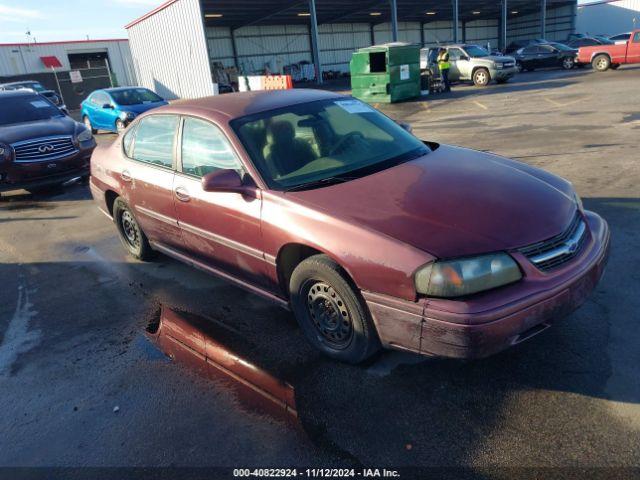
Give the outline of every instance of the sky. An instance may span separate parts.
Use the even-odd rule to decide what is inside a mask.
[[[123,26],[161,4],[164,0],[0,0],[0,43],[31,42],[35,40],[39,42],[53,41],[113,38],[127,38],[127,33]],[[590,0],[579,0],[580,4]],[[31,37],[26,34],[29,30]]]
[[[127,33],[123,26],[161,4],[164,0],[0,0],[0,43],[32,42],[34,38],[39,42],[66,40],[96,39],[109,38],[127,38]],[[31,37],[26,35],[27,30],[31,32]]]

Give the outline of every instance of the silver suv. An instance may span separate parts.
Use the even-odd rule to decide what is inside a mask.
[[[487,86],[493,79],[498,83],[505,83],[517,73],[516,62],[513,57],[492,55],[486,50],[478,45],[466,44],[458,44],[444,46],[433,49],[437,52],[438,48],[446,48],[449,54],[451,66],[449,74],[450,81],[472,81],[477,86]],[[425,56],[434,62],[437,55],[430,52]]]

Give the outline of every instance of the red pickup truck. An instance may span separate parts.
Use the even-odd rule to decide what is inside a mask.
[[[576,60],[576,64],[586,64],[591,63],[595,71],[604,72],[610,68],[615,69],[624,64],[640,63],[640,30],[636,30],[631,33],[629,40],[625,44],[599,45],[579,48]]]

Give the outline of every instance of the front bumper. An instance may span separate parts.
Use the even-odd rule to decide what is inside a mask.
[[[495,69],[490,72],[491,78],[498,80],[506,79],[511,78],[517,73],[517,69],[515,65],[513,67],[501,69]]]
[[[496,353],[532,337],[575,310],[584,302],[600,280],[607,262],[610,244],[610,234],[606,222],[596,214],[588,211],[585,216],[590,229],[590,237],[581,254],[568,265],[546,274],[538,271],[532,265],[525,267],[525,278],[515,284],[457,301],[437,299],[423,299],[415,303],[369,292],[363,292],[383,346],[407,350],[426,355],[459,358],[482,358]],[[523,258],[516,258],[523,265],[527,260]]]

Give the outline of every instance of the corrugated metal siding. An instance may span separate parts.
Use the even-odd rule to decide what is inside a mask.
[[[608,34],[613,35],[631,30],[635,28],[640,28],[640,0],[622,0],[606,3],[590,5],[584,5],[578,6],[576,24],[576,30],[581,33],[598,34]]]
[[[453,21],[435,21],[424,24],[424,37],[426,46],[434,46],[453,42]],[[462,29],[459,23],[458,36],[459,40],[462,41]]]
[[[559,41],[566,40],[567,37],[573,30],[575,6],[564,6],[559,8],[547,9],[546,16],[546,39]],[[520,39],[540,38],[541,32],[540,14],[531,14],[508,20],[507,26],[507,43]]]
[[[363,23],[356,23],[354,24],[327,24],[319,26],[319,37],[320,61],[324,70],[332,70],[344,72],[348,72],[351,58],[353,52],[360,48],[370,46],[371,42],[371,32],[369,24]]]
[[[470,21],[465,23],[464,34],[461,38],[466,42],[481,45],[486,47],[488,42],[493,47],[497,47],[499,43],[499,21],[496,19],[488,19],[486,20],[478,20]]]
[[[110,66],[119,84],[124,85],[129,85],[137,83],[133,74],[131,54],[128,41],[122,41],[67,43],[22,45],[16,46],[0,46],[0,76],[9,76],[36,73],[47,73],[51,71],[41,63],[40,56],[56,56],[64,66],[59,70],[66,71],[70,69],[68,54],[94,52],[107,52],[110,62]]]
[[[398,22],[398,41],[403,42],[420,44],[421,40],[420,31],[420,23],[416,22]],[[382,44],[392,42],[391,23],[382,23],[374,26],[375,44]]]
[[[128,30],[134,67],[140,84],[155,91],[166,99],[185,98],[196,98],[213,94],[213,85],[200,7],[198,0],[180,0],[129,28]]]

